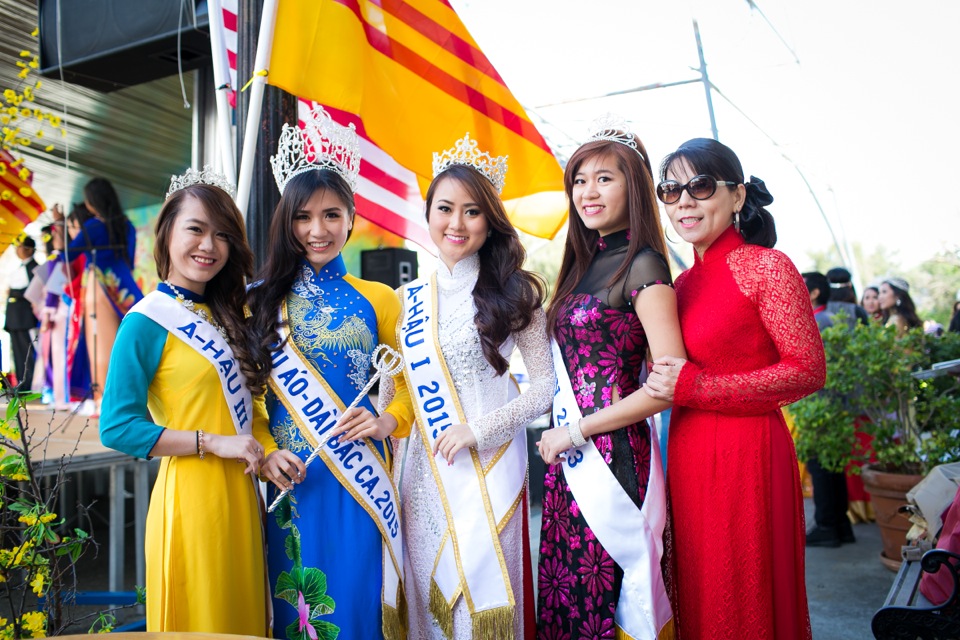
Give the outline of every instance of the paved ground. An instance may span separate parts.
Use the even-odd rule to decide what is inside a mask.
[[[835,549],[811,548],[806,551],[806,583],[814,640],[856,640],[871,639],[870,622],[874,613],[883,603],[895,574],[884,568],[879,559],[881,546],[878,528],[875,524],[863,524],[853,527],[858,542]],[[540,510],[536,506],[531,513],[531,542],[535,559],[540,523]],[[812,500],[806,499],[805,504],[808,522],[812,520]]]

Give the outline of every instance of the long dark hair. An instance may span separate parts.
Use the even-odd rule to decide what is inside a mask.
[[[345,180],[334,171],[322,169],[308,171],[292,178],[287,184],[276,208],[269,227],[267,258],[248,293],[248,303],[252,313],[248,323],[249,348],[251,356],[258,366],[255,382],[262,389],[271,375],[270,354],[280,341],[278,330],[280,326],[278,311],[282,301],[293,285],[301,259],[306,255],[304,248],[294,235],[293,224],[295,213],[302,209],[316,192],[326,190],[336,195],[352,217],[356,211],[353,194]]]
[[[499,375],[503,375],[510,366],[498,349],[511,334],[525,329],[531,322],[535,311],[542,307],[546,286],[538,276],[522,269],[526,254],[515,229],[508,219],[502,202],[492,183],[475,169],[465,165],[453,165],[433,179],[426,196],[426,216],[428,221],[437,186],[444,180],[451,179],[463,186],[478,205],[488,223],[490,235],[478,251],[480,266],[479,276],[472,294],[476,309],[475,321],[485,358]]]
[[[773,200],[762,181],[752,176],[749,182],[745,182],[741,162],[732,149],[714,139],[706,138],[695,138],[684,143],[675,151],[664,157],[660,167],[660,179],[664,181],[671,166],[682,160],[689,164],[696,175],[709,175],[718,180],[735,182],[746,186],[746,197],[740,212],[740,232],[746,242],[770,248],[776,244],[777,236],[773,217],[764,207],[770,204]]]
[[[226,264],[206,285],[204,294],[214,318],[226,331],[235,356],[251,390],[258,392],[261,387],[253,382],[257,371],[257,365],[251,358],[247,345],[244,305],[246,279],[252,275],[254,258],[247,241],[243,218],[230,196],[219,188],[204,184],[195,184],[177,191],[164,204],[157,219],[154,255],[158,276],[162,279],[169,277],[171,262],[169,250],[170,238],[175,221],[188,198],[193,198],[201,205],[210,219],[211,226],[228,236],[229,252]]]
[[[659,211],[656,201],[652,170],[644,144],[634,135],[639,153],[623,144],[613,141],[595,141],[586,143],[576,150],[567,164],[564,175],[564,186],[568,201],[568,230],[560,269],[557,278],[557,285],[547,313],[548,332],[552,334],[561,301],[576,289],[588,269],[597,250],[598,233],[587,228],[576,209],[572,195],[574,178],[584,163],[599,156],[615,160],[626,181],[626,204],[630,234],[628,249],[617,271],[610,276],[608,287],[625,276],[635,256],[643,249],[649,247],[665,258],[667,254],[664,234],[659,221]]]
[[[903,318],[909,328],[913,329],[924,325],[917,314],[915,305],[911,297],[908,292],[896,286],[889,281],[884,281],[891,289],[895,296],[897,301],[893,310],[882,310],[884,323],[888,321],[893,312]]]
[[[127,241],[128,226],[129,222],[122,208],[115,189],[107,179],[98,177],[91,180],[84,186],[84,197],[95,216],[100,219],[107,228],[110,248],[129,264]]]

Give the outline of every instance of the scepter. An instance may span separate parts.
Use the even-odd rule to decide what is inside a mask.
[[[373,351],[371,355],[371,364],[375,371],[367,383],[341,415],[335,424],[319,442],[305,461],[305,467],[309,467],[315,459],[319,457],[321,451],[326,445],[330,438],[330,434],[340,425],[344,415],[354,408],[366,397],[373,386],[384,374],[392,377],[401,371],[403,367],[403,359],[400,353],[385,344],[379,344]],[[271,504],[266,511],[271,514],[279,505],[282,500],[291,490],[284,489]]]

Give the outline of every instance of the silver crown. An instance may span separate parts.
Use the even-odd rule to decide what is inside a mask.
[[[187,187],[198,184],[204,184],[217,187],[229,194],[231,197],[235,197],[235,187],[225,176],[215,171],[212,166],[206,164],[200,172],[191,167],[183,174],[179,176],[171,176],[170,186],[166,194],[165,199],[167,199],[176,192]]]
[[[632,149],[644,160],[643,154],[639,151],[636,140],[631,130],[628,122],[620,116],[610,113],[598,118],[592,123],[589,136],[588,141],[610,141],[619,143]]]
[[[454,148],[441,152],[433,152],[433,174],[434,178],[453,165],[463,165],[470,166],[477,170],[493,184],[498,193],[501,193],[505,182],[508,156],[491,157],[487,152],[477,151],[478,142],[469,138],[469,131],[464,137],[456,142]]]
[[[302,129],[284,123],[278,145],[277,154],[270,159],[276,183],[281,194],[291,179],[300,174],[315,169],[326,169],[334,171],[347,182],[352,192],[357,191],[361,157],[358,137],[353,122],[347,127],[337,124],[320,104],[315,104],[311,110]]]

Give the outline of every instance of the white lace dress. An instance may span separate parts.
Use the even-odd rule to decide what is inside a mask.
[[[498,376],[484,357],[479,336],[474,322],[475,310],[472,293],[479,271],[479,260],[476,255],[456,263],[452,274],[440,260],[437,269],[440,346],[467,420],[477,440],[481,462],[486,465],[500,446],[510,441],[531,421],[550,408],[555,385],[555,377],[543,310],[538,310],[529,326],[506,341],[499,350],[508,361],[515,347],[519,348],[530,379],[529,389],[508,402],[510,375]],[[444,640],[444,635],[429,610],[431,577],[442,536],[448,526],[428,457],[432,452],[426,451],[415,424],[411,436],[395,443],[399,459],[394,469],[399,483],[405,551],[405,595],[408,607],[408,639],[413,640],[427,639]],[[523,638],[523,574],[532,569],[523,563],[523,509],[517,509],[502,532],[500,539],[516,604],[514,618],[515,638]],[[471,618],[462,596],[455,606],[453,620],[454,638],[472,639]],[[382,395],[389,399],[390,390],[384,387]]]

